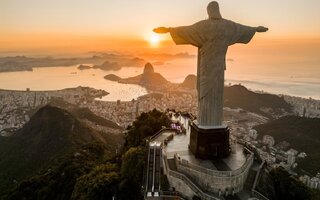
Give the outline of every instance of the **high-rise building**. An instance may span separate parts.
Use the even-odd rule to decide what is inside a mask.
[[[293,152],[289,151],[288,154],[287,162],[291,167],[295,162],[295,154]]]

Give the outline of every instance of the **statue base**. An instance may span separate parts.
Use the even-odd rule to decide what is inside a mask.
[[[191,126],[190,139],[189,147],[190,151],[194,154],[196,158],[203,159],[225,158],[229,156],[230,152],[229,135],[230,132],[228,126],[214,126],[212,127],[200,126],[192,122],[190,126]]]

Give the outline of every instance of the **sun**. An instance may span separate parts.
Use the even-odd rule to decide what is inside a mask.
[[[150,42],[151,46],[155,47],[158,46],[161,40],[160,36],[156,34],[152,34],[149,39],[149,44]]]

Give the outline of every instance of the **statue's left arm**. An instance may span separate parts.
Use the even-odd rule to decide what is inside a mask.
[[[258,32],[265,32],[269,29],[267,28],[262,26],[256,27],[247,26],[236,23],[233,23],[232,26],[233,33],[232,33],[229,41],[229,45],[231,45],[237,43],[243,43],[245,44],[249,43],[257,31]]]

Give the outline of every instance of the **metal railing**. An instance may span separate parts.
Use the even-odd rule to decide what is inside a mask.
[[[253,162],[254,158],[254,154],[250,154],[246,160],[245,164],[240,167],[239,169],[231,171],[221,171],[205,168],[201,166],[194,164],[193,164],[186,160],[178,158],[175,154],[174,157],[175,161],[178,167],[179,164],[180,165],[185,167],[190,168],[196,171],[207,174],[211,176],[226,177],[231,177],[240,175],[248,169],[248,166],[251,166]]]
[[[251,191],[253,196],[254,196],[263,200],[269,200],[268,198],[256,190],[256,187],[258,183],[260,177],[261,171],[265,165],[266,163],[264,160],[259,167],[258,171],[256,175],[254,183]]]
[[[269,200],[269,199],[257,191],[255,190],[253,190],[252,193],[252,195],[260,199],[265,200]]]
[[[167,131],[175,131],[175,129],[169,128],[163,128],[156,133],[150,137],[150,141],[152,141],[158,137],[162,132]]]
[[[263,161],[260,165],[258,171],[256,175],[252,189],[253,190],[255,190],[256,186],[258,182],[258,180],[260,176],[261,171],[265,163],[265,161]]]
[[[169,169],[167,159],[165,155],[163,157],[166,170],[167,174],[168,174],[183,181],[185,183],[199,196],[204,200],[220,200],[220,198],[217,198],[208,194],[204,192],[185,175],[179,172]]]

